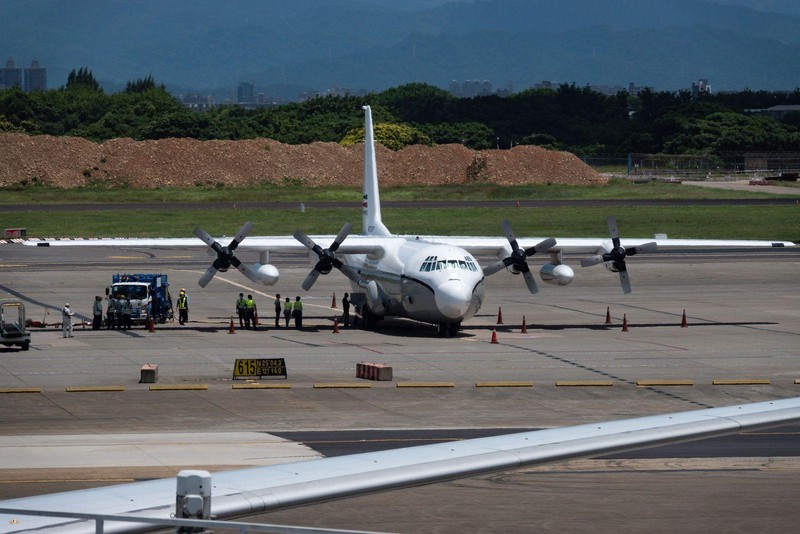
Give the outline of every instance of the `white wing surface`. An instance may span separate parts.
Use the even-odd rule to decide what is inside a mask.
[[[557,462],[730,434],[800,421],[800,398],[788,399],[561,428],[445,443],[216,473],[212,477],[212,514],[218,518],[228,518],[362,494],[515,469],[524,466]],[[0,509],[16,508],[39,510],[136,515],[165,518],[174,512],[176,482],[173,478],[11,500],[0,501]],[[95,532],[91,522],[7,514],[0,515],[0,532]],[[146,526],[106,522],[105,532],[129,532]]]

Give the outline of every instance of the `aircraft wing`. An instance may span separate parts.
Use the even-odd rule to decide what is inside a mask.
[[[655,242],[659,250],[682,248],[751,248],[796,247],[795,243],[788,241],[742,240],[690,239],[666,239],[622,238],[622,244],[627,247],[633,247]],[[419,238],[438,243],[446,244],[460,247],[475,255],[494,255],[503,254],[508,246],[508,241],[502,237],[432,236],[419,236]],[[600,237],[596,238],[562,238],[556,237],[557,244],[547,252],[557,252],[593,254],[609,239]],[[520,247],[526,249],[544,241],[548,237],[519,237],[518,242]]]
[[[221,472],[212,475],[212,514],[219,519],[246,515],[351,496],[514,469],[525,466],[558,462],[754,430],[800,421],[800,401],[799,397],[787,399],[560,428],[322,459]],[[176,479],[171,478],[10,500],[0,501],[0,533],[40,531],[66,533],[95,531],[92,522],[7,513],[9,508],[39,510],[134,515],[141,517],[167,518],[174,512]],[[146,525],[106,521],[105,532],[124,532],[144,529]]]
[[[207,247],[206,243],[195,237],[189,238],[111,238],[89,239],[29,239],[22,243],[28,246],[113,247],[118,246],[156,248],[195,247]],[[292,236],[254,236],[245,238],[238,247],[239,250],[267,250],[273,252],[305,253],[309,250]],[[341,246],[338,251],[343,254],[370,254],[382,252],[383,246],[380,239],[373,236],[352,235]],[[323,248],[330,246],[336,235],[315,235],[310,237]],[[224,244],[229,242],[232,238],[225,236],[213,239]]]

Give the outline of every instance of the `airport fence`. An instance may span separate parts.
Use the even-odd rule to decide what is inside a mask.
[[[712,179],[782,178],[796,180],[800,167],[800,152],[746,152],[712,155],[654,154],[632,153],[625,155],[587,155],[579,156],[587,164],[599,172],[645,178]]]

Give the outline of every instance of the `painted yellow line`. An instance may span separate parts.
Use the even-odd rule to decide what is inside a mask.
[[[189,259],[193,258],[193,256],[187,255],[173,255],[169,256],[165,256],[164,258],[167,259]]]
[[[455,387],[454,383],[450,382],[398,382],[396,385],[397,388],[451,388]]]
[[[249,384],[232,384],[232,389],[236,390],[241,389],[291,389],[291,384],[286,383],[276,384],[247,383]]]
[[[648,380],[637,380],[636,385],[641,387],[650,386],[693,386],[694,382],[691,380],[667,380],[652,379]]]
[[[507,381],[500,381],[496,382],[477,382],[474,387],[533,387],[533,382]]]
[[[713,380],[711,385],[770,385],[770,379],[721,379],[719,380]]]
[[[608,387],[613,386],[613,381],[604,381],[582,380],[568,380],[566,381],[556,381],[555,385],[558,387]]]
[[[191,391],[200,390],[207,390],[209,386],[202,384],[196,384],[194,385],[151,385],[149,388],[150,391],[162,391],[185,390]]]
[[[28,267],[28,265],[26,264],[0,264],[0,268],[21,268]]]
[[[65,388],[65,392],[104,392],[125,391],[125,386],[71,386]]]
[[[0,388],[0,394],[9,393],[41,393],[41,387],[12,387],[10,388]]]
[[[141,259],[144,257],[142,256],[108,256],[107,259]]]
[[[314,383],[313,386],[315,388],[370,388],[373,386],[369,383]]]
[[[800,379],[795,379],[794,382],[794,384],[800,384]]]

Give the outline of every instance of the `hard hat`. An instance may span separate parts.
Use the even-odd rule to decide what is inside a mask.
[[[65,303],[65,307],[69,307],[69,303]]]
[[[185,292],[185,289],[183,288],[181,288],[180,292]]]

